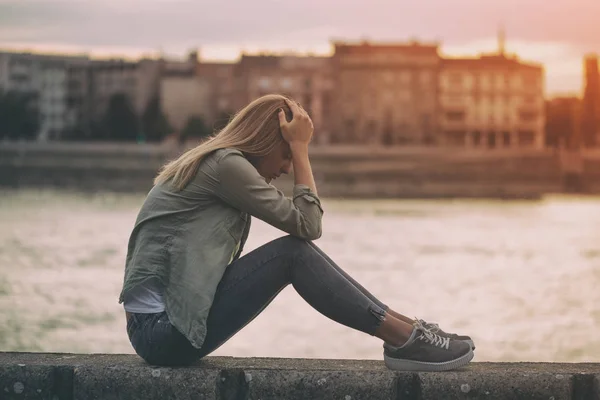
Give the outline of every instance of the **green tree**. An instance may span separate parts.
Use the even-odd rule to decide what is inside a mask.
[[[166,116],[163,112],[160,104],[160,100],[158,96],[154,96],[149,102],[142,116],[142,130],[145,140],[152,142],[161,142],[168,134],[172,132],[172,128]]]
[[[138,119],[136,114],[127,95],[123,93],[118,93],[111,96],[103,121],[103,138],[114,141],[133,141],[137,140],[139,131],[138,126]]]
[[[181,139],[203,139],[208,137],[212,134],[212,130],[208,128],[207,124],[205,122],[203,117],[199,116],[191,116],[187,121],[186,125],[182,131]]]
[[[6,92],[0,91],[0,138],[13,139],[23,139],[28,140],[35,139],[40,127],[39,113],[32,105],[35,95],[31,93]]]

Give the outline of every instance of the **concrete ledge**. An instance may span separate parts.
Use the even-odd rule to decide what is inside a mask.
[[[600,364],[508,363],[474,363],[462,370],[443,373],[398,373],[387,370],[381,361],[284,359],[209,357],[193,366],[184,368],[167,368],[151,367],[135,355],[89,355],[34,353],[0,353],[0,399],[49,399],[53,400],[88,399],[224,399],[338,399],[347,400],[370,399],[418,400],[439,399],[548,399],[600,400]]]

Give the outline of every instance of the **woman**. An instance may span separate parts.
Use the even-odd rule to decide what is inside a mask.
[[[217,135],[187,152],[161,170],[140,211],[129,241],[124,283],[119,302],[124,303],[129,338],[137,354],[149,363],[156,365],[187,365],[211,353],[251,321],[290,283],[313,308],[335,321],[384,340],[384,362],[390,369],[433,371],[452,369],[465,365],[474,357],[470,337],[444,333],[434,324],[411,320],[390,309],[351,278],[311,241],[321,237],[322,210],[308,156],[308,146],[313,133],[313,125],[307,113],[295,103],[280,95],[268,95],[256,100],[244,108]],[[252,215],[290,234],[264,245],[240,258],[249,230]],[[295,182],[292,198],[288,198],[269,183],[282,174],[288,174],[293,167]]]

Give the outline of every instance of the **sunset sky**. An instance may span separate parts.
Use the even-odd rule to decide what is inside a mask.
[[[203,59],[235,60],[240,51],[281,51],[288,50],[329,54],[331,39],[386,41],[402,41],[414,38],[423,41],[440,41],[442,55],[473,55],[480,51],[495,51],[498,27],[504,25],[507,38],[507,50],[518,54],[522,59],[545,63],[548,94],[582,91],[582,55],[591,52],[600,53],[600,0],[370,0],[307,0],[301,1],[261,0],[0,0],[0,49],[70,52],[85,52],[95,56],[115,55],[133,57],[145,53],[156,54],[161,50],[167,54],[183,57],[190,48],[199,47]]]

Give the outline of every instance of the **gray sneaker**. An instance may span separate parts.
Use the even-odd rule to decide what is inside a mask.
[[[469,344],[459,340],[454,340],[447,337],[443,337],[428,330],[417,320],[411,336],[403,346],[399,347],[392,346],[386,343],[384,345],[384,361],[386,366],[390,369],[400,371],[414,371],[431,372],[451,370],[465,366],[473,359],[474,354]]]
[[[442,337],[446,337],[454,340],[458,340],[463,341],[469,344],[474,351],[475,349],[474,340],[468,335],[460,335],[453,333],[449,333],[442,330],[437,323],[429,323],[421,319],[417,320],[427,329],[432,332]]]

